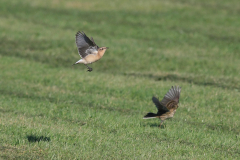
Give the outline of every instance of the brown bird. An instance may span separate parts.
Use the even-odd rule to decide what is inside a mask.
[[[176,87],[172,87],[167,93],[162,100],[163,101],[159,101],[156,97],[152,97],[152,100],[153,102],[156,106],[158,110],[157,114],[149,112],[148,114],[143,117],[143,119],[157,118],[161,119],[161,123],[160,123],[159,127],[161,126],[165,119],[170,118],[172,118],[174,115],[178,106],[180,95],[181,89],[182,88],[174,86]]]
[[[105,52],[108,48],[109,47],[98,47],[95,43],[92,37],[91,36],[91,40],[89,39],[83,31],[82,32],[78,31],[76,35],[76,43],[78,50],[79,56],[80,54],[81,59],[72,65],[83,63],[81,64],[83,64],[87,66],[89,72],[91,72],[93,69],[87,65],[97,61],[100,59],[101,59]]]

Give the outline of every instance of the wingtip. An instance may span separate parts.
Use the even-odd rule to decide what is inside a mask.
[[[82,33],[79,31],[77,31],[76,36],[80,34]]]
[[[82,31],[77,31],[76,35],[81,34],[81,35],[85,35],[86,34]]]
[[[155,96],[152,96],[152,99],[159,99]]]
[[[172,89],[180,92],[182,87],[178,86],[174,85],[176,86],[172,86],[171,90]]]

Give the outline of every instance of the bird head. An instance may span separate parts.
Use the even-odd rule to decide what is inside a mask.
[[[102,47],[98,49],[98,50],[102,51],[100,50],[106,50],[110,48],[108,47]]]
[[[100,56],[103,56],[106,50],[110,48],[107,47],[100,47],[98,50]]]

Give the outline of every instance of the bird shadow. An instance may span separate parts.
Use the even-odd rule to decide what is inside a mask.
[[[166,127],[166,125],[162,124],[164,125],[159,126],[159,124],[151,124],[150,127],[156,127],[160,129],[165,129]]]
[[[50,137],[42,136],[29,135],[27,136],[28,142],[33,142],[33,143],[37,142],[44,141],[48,142],[51,141]]]
[[[149,126],[153,128],[157,128],[164,129],[166,128],[166,125],[164,124],[159,127],[160,122],[159,124],[157,123],[152,123],[150,124],[146,124],[142,126],[146,127]]]

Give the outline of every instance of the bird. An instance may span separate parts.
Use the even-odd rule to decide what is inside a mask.
[[[72,65],[79,64],[83,64],[87,67],[89,72],[91,72],[93,69],[87,65],[97,61],[102,58],[106,50],[110,48],[106,47],[101,47],[97,46],[92,37],[90,40],[82,30],[82,32],[78,31],[76,34],[76,43],[78,50],[79,56],[80,54],[81,59]]]
[[[149,112],[148,114],[143,117],[143,119],[158,118],[162,121],[161,122],[159,126],[160,128],[161,126],[166,119],[171,118],[173,117],[178,107],[178,103],[179,103],[181,89],[179,86],[175,87],[172,86],[170,90],[167,92],[162,100],[163,101],[159,101],[159,99],[153,96],[152,99],[153,102],[158,110],[157,114]]]

